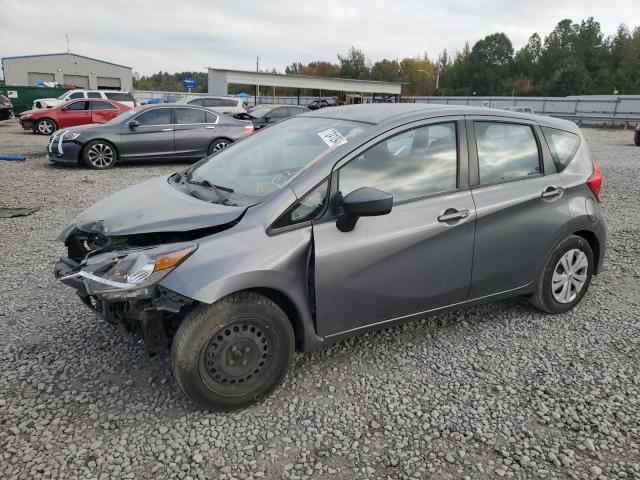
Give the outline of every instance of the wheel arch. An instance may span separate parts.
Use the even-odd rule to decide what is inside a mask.
[[[593,253],[594,261],[594,274],[598,274],[600,272],[602,260],[601,255],[601,247],[600,242],[594,232],[587,230],[579,230],[571,234],[585,239],[588,243]]]

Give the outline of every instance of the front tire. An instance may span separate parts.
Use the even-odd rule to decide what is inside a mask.
[[[588,290],[593,274],[594,261],[592,249],[587,241],[582,237],[571,235],[559,244],[554,250],[547,261],[539,279],[537,289],[529,300],[532,305],[548,313],[563,313],[570,310],[579,303]]]
[[[103,170],[114,167],[118,159],[118,154],[113,144],[104,140],[95,140],[88,143],[83,150],[82,156],[85,165],[92,169],[99,170]]]
[[[47,118],[42,119],[38,120],[35,126],[34,133],[42,135],[50,135],[58,129],[56,122],[51,119]]]
[[[217,139],[213,141],[210,145],[208,149],[208,155],[211,155],[220,151],[227,147],[232,143],[231,141],[227,139],[221,138],[222,139]]]
[[[282,381],[292,360],[294,351],[294,334],[291,324],[283,311],[269,299],[256,293],[246,292],[230,295],[213,304],[200,306],[186,316],[175,335],[172,348],[172,367],[177,382],[187,396],[202,407],[213,410],[242,407],[267,395]]]

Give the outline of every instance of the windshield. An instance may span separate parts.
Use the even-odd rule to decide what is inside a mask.
[[[258,202],[268,195],[286,186],[298,172],[332,147],[346,143],[363,133],[368,128],[368,124],[342,120],[308,117],[293,117],[270,127],[266,130],[252,135],[210,157],[192,171],[190,177],[192,182],[205,182],[225,188],[229,199],[236,204],[250,204]]]
[[[69,93],[69,91],[65,91],[65,92],[61,94],[61,95],[57,97],[57,99],[62,100],[63,100],[65,96]]]

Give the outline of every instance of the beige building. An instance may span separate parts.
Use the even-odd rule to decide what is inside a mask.
[[[15,85],[34,86],[39,80],[54,82],[64,85],[71,84],[78,88],[91,89],[101,89],[132,90],[132,68],[72,53],[57,53],[51,54],[6,57],[2,59],[2,66],[6,85]]]

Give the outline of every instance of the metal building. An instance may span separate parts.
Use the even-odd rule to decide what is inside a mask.
[[[63,85],[74,85],[78,88],[95,89],[131,90],[133,86],[132,79],[132,68],[72,53],[55,53],[49,54],[6,57],[2,58],[2,66],[6,84],[32,86],[39,81],[56,82]]]
[[[401,95],[401,83],[324,77],[317,77],[260,72],[222,69],[208,68],[208,88],[209,94],[220,95],[227,95],[229,83],[252,85],[306,89],[324,91],[347,92],[362,94]]]

